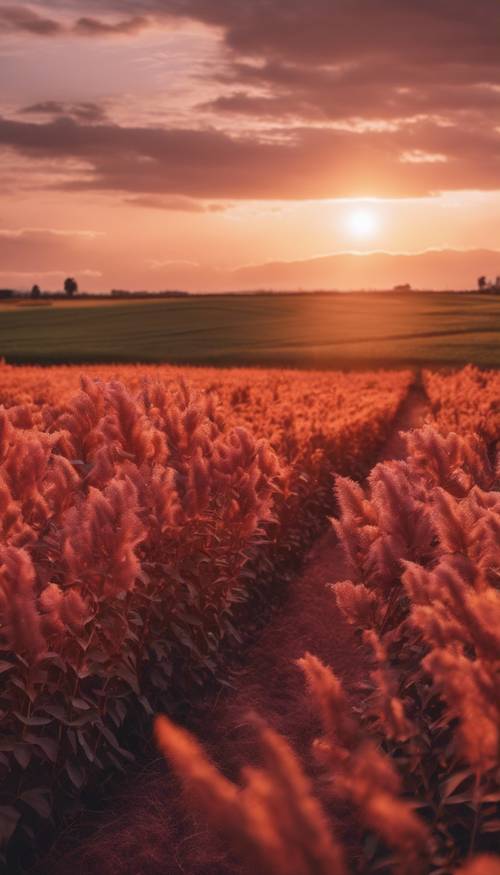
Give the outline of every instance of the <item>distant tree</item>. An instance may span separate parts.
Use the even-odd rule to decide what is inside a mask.
[[[40,298],[41,294],[41,292],[40,287],[36,284],[32,286],[31,293],[31,298],[36,299]]]
[[[71,297],[78,292],[78,285],[74,278],[69,277],[65,280],[64,285],[64,290],[67,296]]]
[[[487,288],[488,282],[486,277],[481,275],[478,279],[477,283],[478,285],[478,289],[481,291]]]

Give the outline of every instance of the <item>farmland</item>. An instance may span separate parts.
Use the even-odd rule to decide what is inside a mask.
[[[195,296],[184,299],[121,302],[61,301],[49,306],[17,307],[9,303],[0,307],[0,355],[10,362],[39,363],[154,362],[208,365],[267,365],[317,368],[425,365],[457,365],[471,363],[485,367],[497,367],[500,363],[500,297],[469,294],[416,292],[407,294],[377,293]]]
[[[76,818],[98,787],[134,769],[138,750],[149,744],[155,720],[157,744],[173,771],[158,767],[106,813],[106,826],[80,847],[50,854],[42,864],[44,874],[138,872],[230,875],[244,871],[297,875],[458,871],[468,856],[491,853],[498,837],[498,621],[498,495],[493,450],[500,434],[499,373],[469,366],[447,374],[424,368],[419,383],[410,369],[343,372],[104,365],[43,368],[0,366],[0,617],[2,741],[0,823],[5,861],[35,861],[37,844]],[[484,874],[487,861],[469,862],[467,875]],[[188,793],[188,814],[180,799],[174,773]],[[222,771],[211,763],[192,731],[207,745]],[[253,764],[241,785],[237,770]]]
[[[0,132],[2,207],[0,218],[0,875],[500,875],[500,0],[418,2],[382,0],[0,0]]]

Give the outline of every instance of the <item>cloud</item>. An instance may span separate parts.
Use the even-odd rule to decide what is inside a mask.
[[[109,22],[89,17],[80,17],[73,28],[73,32],[78,35],[92,36],[135,35],[150,25],[150,21],[145,17],[141,16],[134,16],[134,17],[116,22]]]
[[[150,20],[144,16],[133,15],[127,18],[116,21],[86,16],[79,17],[76,21],[71,22],[41,15],[29,6],[0,5],[0,33],[25,33],[41,37],[67,36],[72,35],[88,37],[105,37],[121,35],[128,35],[133,36],[151,24]],[[52,4],[41,4],[45,6]]]
[[[32,0],[49,18],[26,7],[0,6],[0,14],[11,18],[10,24],[43,35],[61,32],[63,25],[52,17],[64,11],[66,32],[93,37],[107,37],[119,34],[133,36],[147,26],[170,27],[175,20],[191,19],[217,29],[227,49],[217,75],[221,92],[208,106],[214,114],[278,120],[301,119],[303,123],[320,120],[365,119],[402,119],[419,115],[439,115],[460,124],[463,114],[488,113],[500,123],[500,66],[498,62],[498,34],[500,30],[500,5],[497,0],[481,0],[478,9],[471,9],[470,0],[438,0],[418,2],[408,0],[215,0]]]
[[[221,29],[227,46],[239,55],[316,67],[332,64],[359,62],[360,58],[382,61],[392,58],[406,59],[423,67],[431,61],[444,67],[452,61],[459,66],[472,64],[496,66],[497,60],[497,39],[500,22],[500,11],[497,0],[480,0],[480,5],[471,10],[470,0],[436,0],[417,3],[413,0],[276,0],[189,0],[64,0],[63,4],[48,0],[38,0],[38,6],[52,10],[61,6],[77,15],[95,9],[100,15],[127,14],[154,18],[157,22],[175,19],[191,19]]]
[[[12,229],[0,228],[0,238],[14,240],[18,240],[32,236],[40,236],[44,238],[53,238],[66,237],[73,238],[92,239],[103,236],[103,232],[90,230],[53,229],[39,228],[24,228]]]
[[[213,203],[209,203],[182,196],[168,196],[164,197],[152,195],[143,195],[124,198],[124,202],[129,205],[144,208],[178,212],[199,213],[207,213],[222,212],[230,208],[230,204],[217,202]]]
[[[0,118],[0,144],[34,160],[51,159],[63,167],[67,161],[71,178],[57,186],[70,191],[90,190],[116,192],[132,195],[165,195],[203,200],[272,199],[305,199],[378,196],[393,197],[428,195],[437,191],[464,189],[498,189],[500,174],[500,133],[485,126],[456,129],[425,118],[394,130],[368,130],[358,134],[350,130],[297,127],[276,138],[275,131],[234,135],[212,129],[191,129],[121,126],[115,124],[83,125],[70,118],[60,117],[44,123],[22,122]],[[400,161],[406,155],[440,155],[440,161]]]
[[[149,266],[151,270],[162,270],[166,268],[192,268],[199,269],[203,272],[204,268],[198,262],[189,260],[175,259],[160,260],[154,259],[150,261]]]
[[[500,66],[498,62],[499,0],[481,0],[476,10],[468,0],[199,0],[32,0],[31,7],[0,6],[0,24],[42,35],[64,34],[108,38],[118,35],[133,37],[145,27],[172,27],[172,23],[192,20],[212,28],[225,48],[210,65],[210,92],[214,97],[191,110],[196,87],[186,96],[185,129],[112,125],[79,104],[59,104],[52,121],[34,126],[0,119],[0,142],[31,158],[78,159],[89,169],[73,177],[68,188],[122,192],[137,197],[161,196],[204,201],[208,199],[349,197],[354,196],[420,196],[445,189],[500,189]]]
[[[80,122],[94,124],[102,122],[107,118],[107,116],[102,106],[94,102],[82,102],[71,104],[52,100],[48,100],[33,104],[28,106],[20,110],[20,114],[30,114],[44,116],[65,116],[70,117]]]
[[[67,275],[67,271],[59,269],[47,270],[27,270],[23,271],[19,270],[0,270],[0,276],[6,276],[10,278],[13,278],[29,280],[35,273],[38,279],[48,277],[62,277]],[[79,274],[89,278],[95,279],[103,276],[103,272],[91,269],[79,270]]]
[[[0,33],[22,32],[44,37],[51,36],[57,36],[64,32],[64,28],[62,24],[56,20],[42,16],[28,7],[24,6],[18,6],[8,5],[6,6],[0,6]]]
[[[0,262],[4,276],[18,273],[22,264],[22,274],[37,274],[91,270],[88,265],[89,258],[94,252],[96,241],[102,235],[97,232],[84,230],[26,229],[0,229]]]
[[[405,152],[400,157],[400,161],[403,163],[431,163],[429,164],[438,163],[446,163],[448,158],[444,155],[439,153],[431,153],[416,149],[416,150]]]

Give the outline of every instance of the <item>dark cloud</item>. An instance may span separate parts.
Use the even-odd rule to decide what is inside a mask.
[[[64,32],[63,26],[56,20],[42,16],[28,7],[8,5],[9,6],[0,6],[0,33],[19,32],[24,32],[39,36],[57,36]]]
[[[133,194],[176,195],[198,199],[286,199],[379,196],[422,196],[438,190],[471,188],[496,190],[500,176],[500,133],[486,127],[457,130],[424,121],[392,131],[367,131],[360,133],[338,130],[297,128],[285,139],[274,139],[265,133],[232,136],[221,131],[118,126],[113,124],[83,125],[70,118],[62,117],[43,124],[39,124],[0,119],[0,144],[32,159],[52,159],[62,164],[67,159],[85,166],[64,188],[71,190],[101,190]]]
[[[39,0],[39,5],[47,9],[73,9],[76,15],[82,10],[95,9],[100,15],[120,13],[153,16],[157,19],[190,18],[221,28],[228,46],[251,56],[314,65],[349,62],[359,58],[412,59],[422,66],[431,60],[439,64],[451,62],[470,64],[497,63],[500,10],[497,0],[479,0],[472,6],[469,0],[334,0],[203,0],[84,0],[65,0],[59,3],[52,0]]]
[[[92,124],[100,123],[106,120],[107,116],[102,106],[94,102],[81,102],[73,104],[49,100],[51,101],[43,101],[26,107],[20,110],[20,114],[28,114],[57,117],[58,116],[65,116],[70,117],[80,122]]]
[[[194,198],[295,197],[413,194],[452,188],[499,189],[500,66],[498,62],[499,0],[396,0],[84,0],[33,0],[31,7],[0,6],[0,23],[47,35],[60,32],[59,16],[64,16],[66,32],[104,38],[119,34],[131,36],[150,24],[169,25],[174,20],[191,19],[216,28],[225,47],[218,69],[211,71],[217,96],[199,109],[213,113],[217,127],[239,132],[238,136],[219,130],[200,130],[196,112],[192,130],[123,127],[101,124],[96,132],[71,123],[87,119],[66,107],[65,118],[46,125],[14,127],[4,120],[0,127],[0,140],[29,155],[79,157],[90,166],[86,178],[75,179],[74,187],[186,196]],[[263,131],[263,127],[274,128],[275,139]]]
[[[222,113],[278,119],[292,117],[308,121],[336,121],[356,118],[398,120],[425,114],[453,118],[462,117],[464,113],[492,113],[492,120],[500,119],[500,67],[482,66],[473,71],[465,67],[451,69],[437,79],[426,70],[421,71],[402,62],[395,68],[373,61],[351,67],[327,68],[312,68],[270,61],[260,66],[236,62],[231,71],[221,76],[221,83],[234,88],[233,92],[217,98],[203,108]]]
[[[469,0],[382,0],[279,0],[208,0],[143,0],[139,3],[130,0],[126,3],[108,1],[110,8],[133,8],[150,14],[191,17],[224,29],[226,44],[238,52],[261,58],[272,58],[311,65],[351,62],[361,58],[378,58],[393,62],[397,58],[414,60],[422,66],[431,60],[437,63],[497,63],[500,10],[497,0],[478,0],[472,8]]]
[[[149,26],[149,20],[141,16],[134,16],[134,17],[116,22],[110,22],[88,17],[81,17],[76,23],[73,29],[74,34],[86,36],[101,36],[126,35],[133,35],[138,33],[145,28]]]
[[[102,37],[121,35],[135,35],[150,24],[149,20],[145,17],[136,15],[117,21],[85,16],[79,17],[75,22],[69,22],[65,19],[47,17],[40,14],[29,6],[0,5],[0,32],[9,33],[22,32],[43,37],[49,37],[74,34],[79,36]],[[58,5],[54,4],[54,13],[59,11]],[[41,4],[50,8],[52,4]]]
[[[489,112],[500,121],[500,66],[498,62],[498,35],[500,31],[500,3],[496,0],[479,0],[472,6],[469,0],[286,0],[98,0],[38,1],[40,6],[53,14],[62,9],[76,16],[83,10],[96,10],[96,17],[80,18],[75,30],[93,35],[136,32],[149,23],[168,22],[176,18],[190,18],[218,28],[230,54],[220,78],[225,87],[223,95],[213,101],[209,108],[219,113],[279,119],[298,118],[307,121],[322,119],[334,120],[358,117],[392,119],[427,113],[455,116],[464,112]],[[107,17],[128,12],[131,18],[112,23]]]

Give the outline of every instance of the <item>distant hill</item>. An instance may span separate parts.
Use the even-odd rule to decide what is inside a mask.
[[[391,254],[383,252],[364,254],[337,254],[299,261],[285,262],[275,262],[243,268],[231,273],[232,285],[239,288],[271,287],[277,289],[295,289],[299,287],[306,289],[390,289],[397,285],[409,283],[415,289],[469,289],[476,288],[477,277],[483,274],[494,277],[500,274],[500,251],[482,250],[459,251],[443,250],[439,251],[428,251],[418,254]]]
[[[276,290],[328,290],[391,289],[395,286],[409,283],[414,289],[453,289],[460,290],[475,289],[478,277],[483,274],[494,279],[500,272],[500,251],[478,250],[465,251],[445,250],[431,250],[416,254],[392,254],[384,252],[332,254],[303,260],[270,262],[229,270],[218,270],[191,264],[167,263],[158,273],[161,283],[167,286],[195,291],[227,291],[265,289]]]

